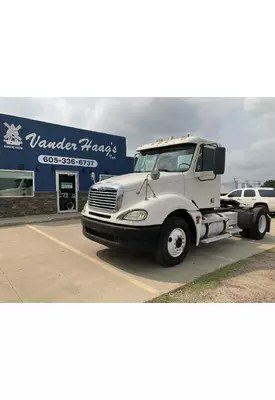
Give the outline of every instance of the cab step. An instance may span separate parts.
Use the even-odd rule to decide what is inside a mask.
[[[207,244],[221,240],[232,237],[234,233],[235,234],[236,234],[242,231],[242,229],[241,229],[237,227],[230,229],[229,232],[224,233],[226,234],[218,235],[213,237],[207,238],[202,240],[201,243]]]

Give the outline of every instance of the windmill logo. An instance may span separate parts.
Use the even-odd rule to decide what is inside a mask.
[[[19,134],[19,130],[21,129],[21,125],[18,125],[16,128],[14,124],[9,125],[9,124],[5,122],[4,125],[7,129],[6,134],[5,134],[3,139],[6,144],[5,147],[10,148],[17,148],[22,149],[20,146],[23,144],[22,140]]]

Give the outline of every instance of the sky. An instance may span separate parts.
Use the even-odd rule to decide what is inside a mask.
[[[188,133],[219,142],[227,148],[226,172],[222,180],[229,181],[235,178],[242,180],[255,180],[264,181],[275,177],[275,98],[163,98],[146,97],[142,98],[57,98],[0,98],[0,113],[3,113],[86,129],[125,136],[127,140],[127,149],[128,155],[133,155],[137,146],[159,138],[166,138],[170,136],[179,137]]]

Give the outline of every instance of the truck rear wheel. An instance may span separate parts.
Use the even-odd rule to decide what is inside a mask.
[[[254,214],[250,228],[246,228],[241,232],[241,236],[245,238],[248,238],[256,240],[262,240],[265,235],[268,229],[268,215],[265,209],[263,208],[254,208],[253,210]]]
[[[183,219],[179,217],[170,217],[163,225],[160,231],[159,237],[155,252],[155,260],[160,264],[165,267],[171,267],[180,264],[186,256],[190,245],[190,241],[191,237],[189,228],[187,222]]]
[[[254,221],[250,229],[249,230],[249,236],[251,239],[260,240],[264,237],[267,231],[268,225],[268,215],[265,209],[261,207],[258,211]]]
[[[269,209],[267,205],[263,204],[257,204],[253,207],[256,208],[262,208],[268,215],[269,213]]]

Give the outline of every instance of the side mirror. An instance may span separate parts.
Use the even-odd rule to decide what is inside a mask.
[[[152,180],[158,180],[160,176],[160,170],[159,172],[158,168],[154,168],[151,172],[151,173],[150,175]]]
[[[217,147],[216,149],[215,147],[214,160],[214,168],[213,170],[214,174],[219,175],[220,175],[224,174],[225,170],[225,161],[226,149],[223,147]]]

